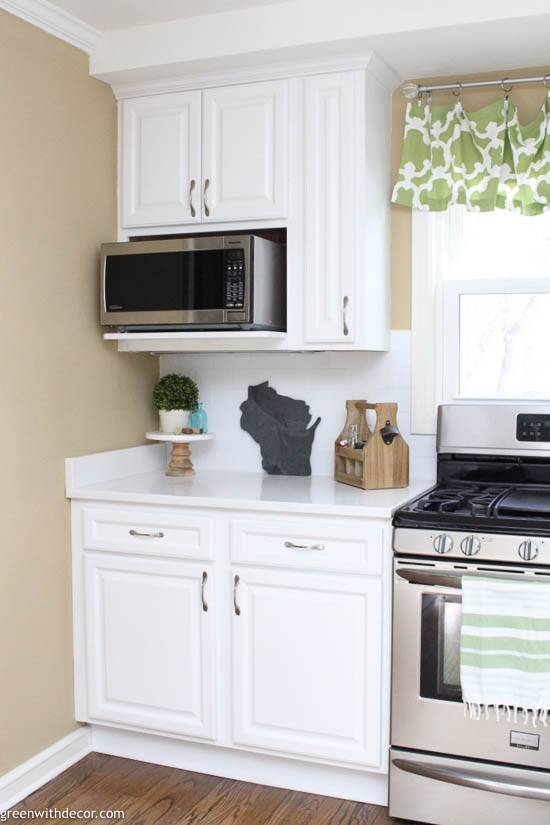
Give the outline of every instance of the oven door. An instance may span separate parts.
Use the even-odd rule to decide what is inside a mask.
[[[550,769],[550,727],[526,725],[521,722],[507,722],[502,714],[498,723],[491,713],[491,719],[472,720],[464,715],[460,683],[461,585],[464,573],[513,577],[518,574],[518,569],[502,566],[482,569],[473,564],[458,564],[439,562],[431,564],[398,558],[394,562],[394,599],[391,740],[392,746]],[[534,570],[519,575],[538,575]]]
[[[219,236],[111,244],[102,246],[100,303],[102,324],[143,328],[168,326],[177,327],[201,327],[240,326],[250,323],[251,236]]]

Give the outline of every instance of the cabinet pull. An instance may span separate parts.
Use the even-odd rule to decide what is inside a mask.
[[[196,210],[193,204],[193,193],[196,183],[195,179],[190,179],[189,198],[189,205],[191,216],[194,218],[196,215]]]
[[[203,200],[205,215],[208,217],[210,214],[210,210],[207,201],[207,193],[210,186],[210,179],[206,178],[204,182],[204,193]]]
[[[298,550],[308,550],[321,551],[325,550],[325,546],[322,544],[300,545],[294,543],[290,541],[285,541],[284,546],[286,548]]]
[[[164,533],[160,531],[156,532],[141,532],[134,529],[130,529],[128,533],[132,536],[136,536],[154,538],[164,538]]]
[[[348,336],[349,332],[349,328],[347,322],[346,312],[349,302],[349,298],[346,294],[343,298],[343,318],[342,316],[343,324],[343,332],[344,336]]]
[[[208,579],[208,575],[206,571],[203,571],[202,575],[201,594],[202,608],[204,612],[208,612],[208,604],[205,598],[205,587]]]
[[[234,578],[233,596],[234,606],[235,615],[240,616],[241,614],[241,610],[237,600],[237,594],[238,588],[240,581],[239,575],[235,575]]]

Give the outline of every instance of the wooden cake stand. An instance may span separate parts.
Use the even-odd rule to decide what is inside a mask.
[[[199,434],[186,434],[178,435],[156,431],[146,433],[147,440],[162,441],[172,443],[172,447],[170,459],[166,473],[167,476],[180,477],[188,477],[194,475],[194,470],[190,455],[191,455],[190,444],[194,442],[213,440],[215,436],[211,433]]]

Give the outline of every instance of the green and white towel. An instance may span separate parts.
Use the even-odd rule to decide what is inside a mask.
[[[502,715],[509,721],[518,722],[518,710],[526,724],[531,711],[533,726],[540,722],[547,726],[547,716],[550,709],[550,581],[522,581],[464,575],[462,582],[462,619],[460,661],[461,684],[465,711],[473,719],[490,718],[491,708],[498,722]]]

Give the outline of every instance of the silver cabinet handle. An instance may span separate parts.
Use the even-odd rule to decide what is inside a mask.
[[[550,789],[547,782],[534,779],[517,779],[513,777],[508,778],[505,772],[484,772],[458,767],[442,766],[424,764],[401,758],[392,759],[392,764],[399,769],[417,775],[460,786],[478,789],[511,796],[550,801]]]
[[[210,214],[210,210],[207,201],[207,193],[210,186],[210,179],[206,178],[204,182],[204,193],[203,200],[205,215],[208,217]]]
[[[342,319],[343,323],[343,332],[344,336],[349,336],[349,328],[347,322],[346,312],[349,302],[349,298],[346,294],[343,298],[343,315]]]
[[[191,216],[194,218],[196,215],[196,210],[193,204],[193,193],[196,183],[195,179],[190,179],[189,196],[189,205]]]
[[[132,536],[136,536],[154,538],[164,538],[164,533],[160,531],[156,532],[141,532],[134,529],[130,529],[128,533]]]
[[[234,577],[233,598],[235,615],[240,616],[241,614],[241,610],[237,600],[237,593],[240,581],[239,575],[235,575]]]
[[[204,612],[208,612],[208,604],[205,598],[205,587],[208,579],[208,575],[206,571],[203,571],[202,576],[201,590],[201,594],[202,608]]]
[[[300,545],[294,543],[290,541],[285,541],[284,546],[286,548],[300,550],[308,550],[321,551],[325,550],[325,546],[322,544]]]

